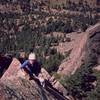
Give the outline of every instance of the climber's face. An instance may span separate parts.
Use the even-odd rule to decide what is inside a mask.
[[[34,60],[29,60],[29,63],[32,64],[36,61]]]

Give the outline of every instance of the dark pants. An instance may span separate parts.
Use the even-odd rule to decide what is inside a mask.
[[[34,75],[26,68],[23,68],[26,73],[31,77]]]

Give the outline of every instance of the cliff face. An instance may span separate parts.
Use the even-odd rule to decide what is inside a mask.
[[[18,66],[19,65],[19,61],[18,60],[14,58],[11,64],[8,69],[4,74],[0,80],[0,99],[3,100],[48,100],[53,99],[51,100],[56,100],[54,96],[53,96],[47,91],[43,89],[33,80],[29,81],[28,79],[24,77],[22,72],[20,70]]]
[[[20,100],[25,99],[23,100],[30,98],[30,100],[34,99],[39,100],[38,90],[35,88],[35,84],[33,83],[34,84],[29,84],[31,83],[26,80],[19,78],[17,79],[19,80],[15,79],[17,80],[13,80],[15,81],[13,82],[9,80],[4,81],[0,82],[0,96],[1,100],[7,100],[11,99],[12,100],[17,99],[15,100]],[[15,84],[16,83],[18,84]]]
[[[89,36],[87,46],[87,56],[88,56],[87,60],[89,63],[89,59],[93,64],[94,69],[98,70],[99,72],[100,70],[100,23],[99,23],[97,24],[93,27],[92,27],[88,30],[86,30],[90,33]]]
[[[63,75],[67,75],[74,74],[77,69],[78,68],[79,68],[82,63],[83,57],[84,59],[85,51],[84,50],[86,49],[84,49],[87,42],[88,34],[87,32],[82,32],[84,33],[80,33],[80,37],[78,39],[76,36],[76,41],[75,39],[74,44],[71,52],[69,56],[69,59],[68,59],[59,66],[59,68],[58,73]]]
[[[18,60],[15,58],[13,58],[13,60],[9,67],[1,78],[0,81],[0,99],[3,100],[10,100],[8,99],[12,100],[17,99],[15,100],[70,100],[70,98],[68,99],[68,96],[66,94],[67,94],[67,90],[65,89],[64,88],[60,83],[56,81],[54,83],[54,78],[52,81],[52,77],[46,72],[47,71],[43,69],[41,70],[43,75],[47,81],[48,80],[50,82],[51,80],[51,83],[49,83],[46,85],[46,88],[42,88],[38,83],[36,80],[29,80],[29,78],[24,76],[23,72],[20,70],[19,65],[20,64]],[[66,97],[64,96],[66,95]]]
[[[63,75],[67,75],[74,74],[76,71],[81,65],[84,60],[85,59],[89,59],[86,57],[91,57],[89,56],[85,56],[88,54],[94,54],[93,51],[93,49],[96,54],[97,50],[98,48],[99,50],[99,45],[100,45],[98,41],[99,41],[100,35],[100,23],[97,24],[93,26],[92,26],[85,31],[87,32],[81,33],[79,34],[83,34],[79,37],[80,38],[76,40],[75,45],[74,45],[70,55],[69,54],[69,59],[61,64],[59,67],[58,73]],[[99,56],[98,60],[99,58],[98,63],[100,59],[100,58]],[[98,55],[97,53],[95,56]],[[86,49],[87,46],[87,51]]]

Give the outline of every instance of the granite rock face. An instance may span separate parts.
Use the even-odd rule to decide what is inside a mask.
[[[53,95],[52,95],[47,91],[46,90],[41,88],[34,80],[29,81],[29,79],[24,77],[24,76],[20,69],[19,68],[19,64],[20,64],[18,60],[15,58],[14,58],[11,64],[8,69],[4,74],[0,80],[0,99],[3,100],[56,100]]]

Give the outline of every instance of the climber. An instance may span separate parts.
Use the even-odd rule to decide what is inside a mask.
[[[36,57],[35,53],[30,53],[28,58],[29,59],[25,61],[20,67],[22,70],[22,72],[23,70],[25,74],[26,73],[29,77],[30,80],[33,79],[33,76],[38,77],[38,76],[41,71],[41,66],[37,60],[36,61]]]

